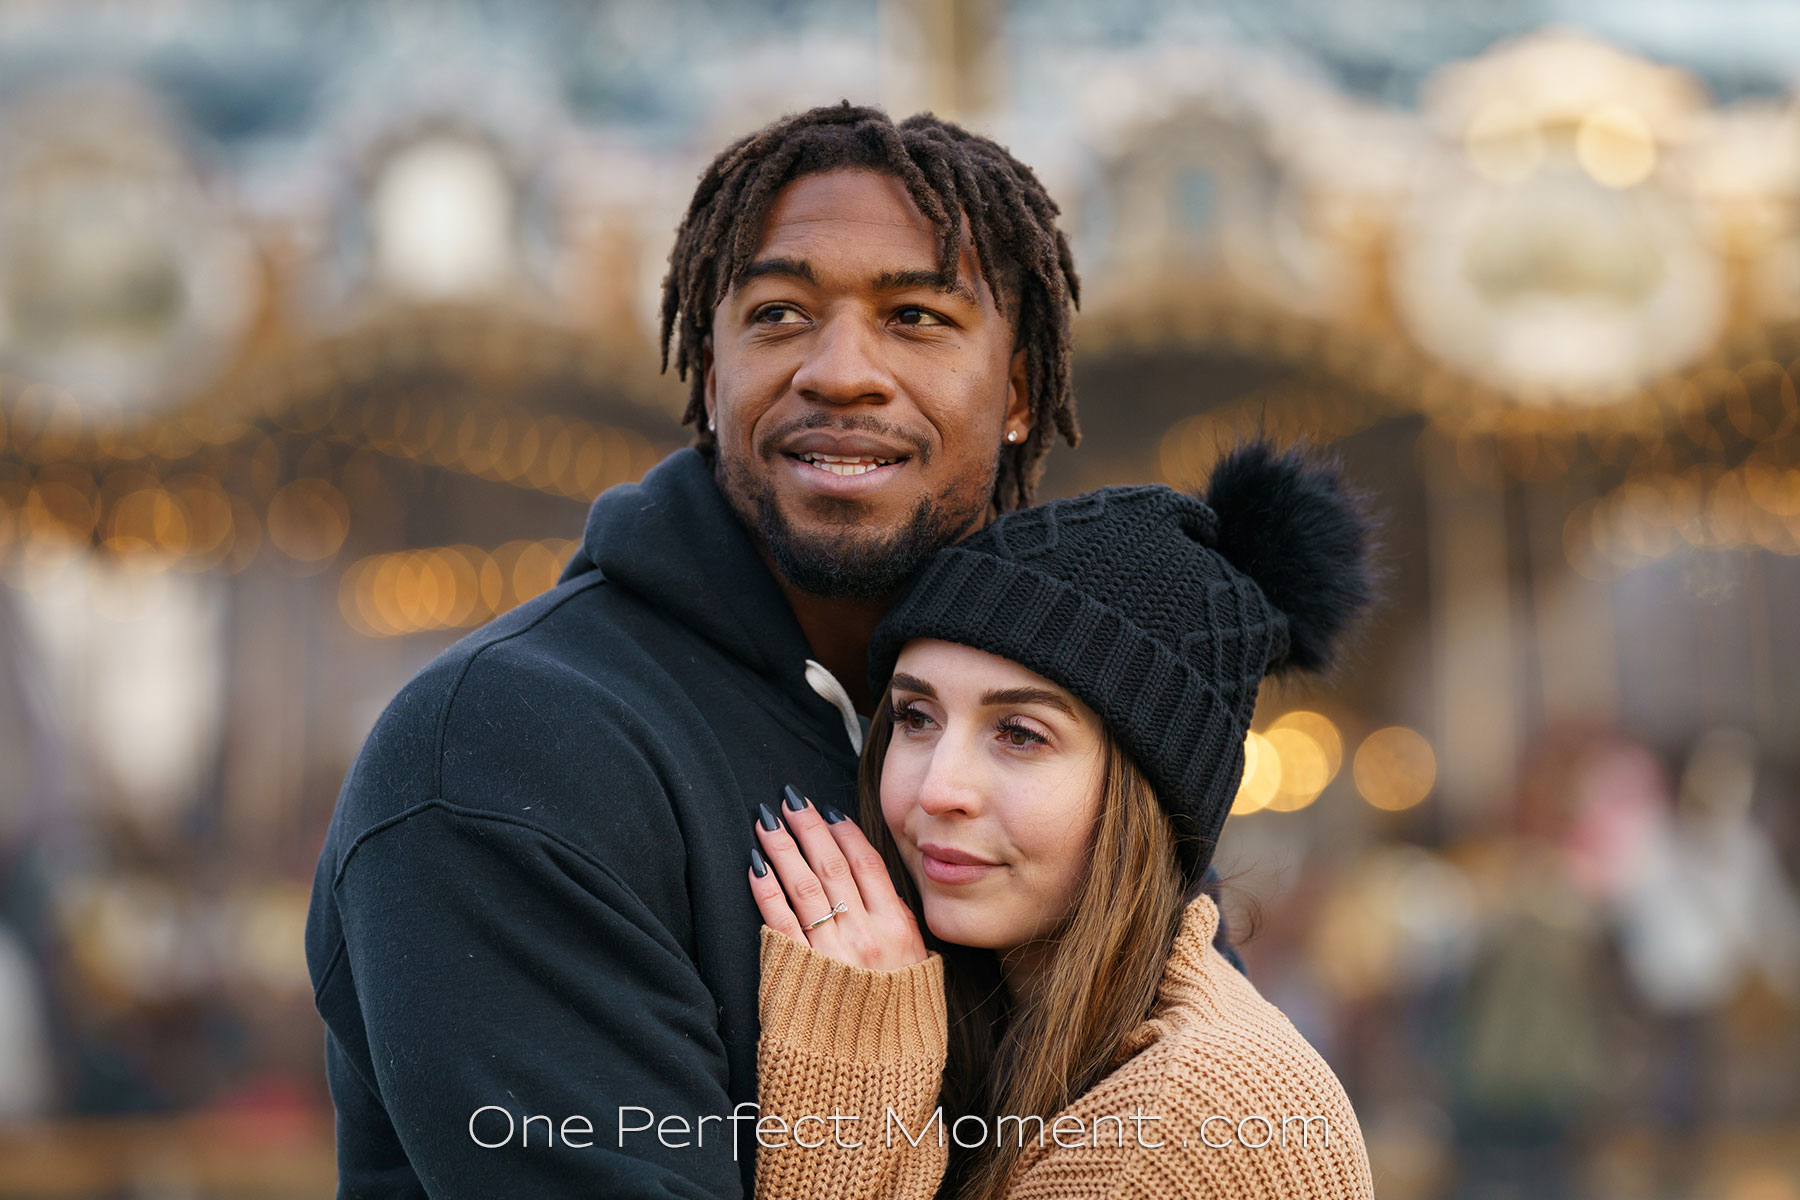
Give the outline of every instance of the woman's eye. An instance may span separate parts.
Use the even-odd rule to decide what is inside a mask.
[[[937,326],[947,324],[941,317],[927,309],[916,306],[906,306],[898,311],[896,318],[901,324],[915,326]]]
[[[804,319],[797,308],[784,304],[771,304],[758,309],[752,317],[753,322],[767,324],[786,324],[797,323]]]
[[[1009,746],[1022,747],[1047,743],[1047,738],[1022,724],[1012,723],[1004,723],[1001,727],[1002,737]]]
[[[892,717],[895,723],[911,730],[922,730],[929,724],[929,718],[922,712],[909,706],[896,706],[892,711]]]

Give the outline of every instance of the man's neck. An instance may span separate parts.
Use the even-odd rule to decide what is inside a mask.
[[[868,691],[867,649],[875,628],[895,598],[890,596],[869,599],[822,598],[794,587],[769,563],[770,569],[794,613],[814,655],[843,685],[858,713],[870,714],[876,698]]]

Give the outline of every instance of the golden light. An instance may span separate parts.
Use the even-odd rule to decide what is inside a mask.
[[[1371,733],[1357,749],[1353,762],[1353,777],[1359,792],[1372,806],[1389,811],[1404,810],[1417,804],[1428,796],[1435,782],[1435,756],[1427,740],[1414,730],[1401,726],[1389,726]]]
[[[185,514],[172,496],[160,486],[153,485],[132,491],[119,499],[113,506],[109,515],[105,546],[116,554],[129,555],[160,551],[180,555],[189,545],[188,524]]]
[[[1606,187],[1625,189],[1642,182],[1653,172],[1657,159],[1657,148],[1649,126],[1635,109],[1623,104],[1613,103],[1599,106],[1583,119],[1577,131],[1575,145],[1577,160],[1592,179]]]
[[[352,629],[365,636],[389,636],[479,624],[554,586],[563,565],[578,543],[569,539],[546,539],[541,541],[514,540],[489,552],[470,545],[456,545],[395,552],[364,558],[348,567],[339,582],[338,601],[341,615]]]
[[[368,559],[363,559],[352,565],[339,579],[338,602],[340,613],[355,632],[364,636],[376,636],[379,632],[372,622],[372,609],[367,600],[369,590],[365,584],[371,574]]]
[[[443,549],[441,555],[451,575],[450,588],[450,601],[442,620],[448,627],[460,627],[467,624],[480,603],[478,563],[487,557],[475,546],[453,545]]]
[[[611,454],[604,435],[591,427],[584,427],[577,435],[577,448],[575,458],[575,483],[577,494],[585,496],[597,496],[601,490]]]
[[[575,437],[568,427],[560,427],[552,439],[545,460],[546,486],[568,493],[575,493],[580,490],[571,473],[575,460]]]
[[[190,473],[169,480],[168,492],[182,513],[186,527],[186,551],[191,561],[183,565],[197,570],[216,565],[229,553],[233,531],[231,498],[217,481],[209,476]]]
[[[23,483],[0,480],[0,557],[4,556],[10,544],[23,538],[24,533],[21,527],[21,520],[28,489]]]
[[[1268,806],[1280,789],[1282,764],[1275,750],[1263,736],[1253,731],[1246,735],[1244,773],[1231,809],[1231,815],[1240,815],[1259,811]]]
[[[518,601],[522,602],[538,595],[554,586],[561,563],[544,543],[531,543],[522,550],[513,568],[512,574],[513,592]]]
[[[348,503],[338,489],[326,480],[315,478],[302,478],[285,485],[270,500],[267,517],[269,539],[287,556],[301,563],[320,563],[336,555],[348,534],[350,516]]]
[[[47,541],[72,544],[85,540],[93,531],[97,517],[92,497],[72,482],[51,477],[47,468],[32,486],[26,497],[24,523],[33,537]]]
[[[1762,464],[1756,464],[1746,469],[1746,484],[1752,500],[1766,511],[1776,516],[1789,517],[1800,515],[1800,469],[1782,469]]]
[[[1275,721],[1263,736],[1279,759],[1281,767],[1280,785],[1267,806],[1276,811],[1297,811],[1310,805],[1333,779],[1341,764],[1342,750],[1341,738],[1329,719],[1315,712],[1296,710]]]
[[[478,565],[479,591],[481,610],[490,613],[502,611],[505,597],[506,575],[492,555],[482,553]]]
[[[1336,774],[1342,765],[1343,745],[1341,734],[1333,722],[1321,713],[1304,709],[1291,711],[1271,723],[1270,730],[1295,729],[1304,733],[1314,741],[1326,756],[1327,784]]]

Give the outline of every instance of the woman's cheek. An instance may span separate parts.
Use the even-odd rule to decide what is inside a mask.
[[[880,792],[880,808],[889,830],[896,840],[904,844],[908,841],[904,836],[905,822],[913,807],[917,791],[916,782],[912,777],[917,765],[907,760],[914,757],[901,753],[891,746],[884,761]]]

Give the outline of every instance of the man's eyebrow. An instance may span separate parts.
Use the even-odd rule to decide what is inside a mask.
[[[764,276],[778,275],[797,278],[811,285],[817,285],[815,273],[806,260],[793,258],[775,258],[754,261],[744,267],[737,278],[740,285]]]
[[[877,276],[874,283],[877,290],[894,291],[915,288],[927,288],[955,296],[973,306],[978,305],[976,295],[966,282],[958,278],[947,278],[936,271],[914,269],[910,270],[884,272]]]

